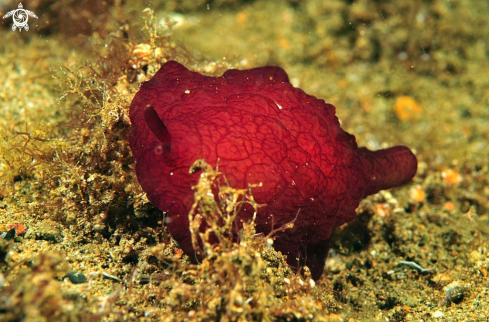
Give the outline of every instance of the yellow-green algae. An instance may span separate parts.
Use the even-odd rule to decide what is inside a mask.
[[[30,32],[14,33],[4,20],[0,81],[0,232],[7,232],[13,223],[22,223],[28,232],[11,240],[0,239],[0,319],[7,321],[96,321],[137,320],[141,321],[220,320],[417,321],[438,318],[448,321],[476,320],[489,312],[487,295],[489,179],[487,156],[487,130],[489,97],[488,52],[487,2],[479,1],[312,1],[256,1],[251,3],[235,1],[194,2],[168,1],[151,3],[155,14],[143,4],[108,2],[105,11],[87,1],[78,8],[73,1],[51,2],[30,9],[40,16],[41,9],[51,18],[31,23]],[[403,143],[417,150],[421,170],[412,185],[368,198],[358,209],[359,220],[338,230],[324,277],[315,285],[306,277],[291,271],[270,245],[269,236],[254,235],[253,225],[245,225],[239,245],[225,238],[217,245],[204,244],[202,261],[196,265],[183,255],[162,226],[164,215],[149,204],[135,177],[133,159],[127,143],[128,107],[141,81],[149,79],[164,61],[175,58],[196,71],[218,76],[227,68],[277,64],[287,69],[293,83],[337,106],[342,125],[357,136],[359,143],[373,149]],[[404,94],[417,100],[423,112],[401,122],[393,110],[395,99]],[[89,283],[75,284],[61,278],[71,270],[86,274]],[[235,194],[246,194],[251,201],[252,191],[238,191],[221,184],[227,204],[233,204]],[[437,268],[426,275],[406,266],[397,266],[398,261],[414,261],[426,268]],[[195,215],[226,205],[199,203]],[[426,194],[423,202],[413,200],[409,193],[415,187]],[[446,169],[454,169],[463,180],[455,183],[446,178]]]

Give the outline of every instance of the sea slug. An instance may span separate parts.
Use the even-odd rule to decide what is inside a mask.
[[[168,227],[172,236],[187,254],[194,255],[189,228],[188,213],[194,201],[194,191],[190,188],[198,182],[199,173],[189,174],[189,167],[198,159],[204,159],[214,168],[219,160],[219,171],[225,174],[231,187],[246,188],[250,184],[262,184],[252,190],[257,203],[261,204],[256,219],[256,231],[268,234],[272,228],[272,214],[276,228],[295,220],[294,227],[277,234],[273,247],[288,256],[288,264],[294,267],[308,266],[315,280],[322,275],[328,250],[328,244],[333,228],[353,220],[356,216],[355,209],[363,198],[380,190],[398,186],[410,181],[417,171],[417,159],[407,147],[399,146],[377,151],[357,147],[355,137],[342,130],[335,114],[335,107],[292,86],[285,71],[278,67],[266,67],[243,70],[229,70],[220,77],[208,77],[192,71],[174,61],[166,62],[152,79],[142,84],[130,107],[132,127],[129,142],[136,161],[137,178],[152,203],[161,210],[168,213]],[[253,214],[246,207],[239,215],[240,220],[249,220]]]

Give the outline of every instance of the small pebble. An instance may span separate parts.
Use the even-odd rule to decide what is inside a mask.
[[[67,277],[73,284],[78,284],[85,283],[87,279],[87,277],[83,274],[79,272],[73,271],[64,276],[63,279]]]
[[[13,239],[15,237],[16,233],[16,232],[15,228],[10,229],[6,234],[5,233],[4,239],[9,240]]]
[[[432,316],[434,318],[443,318],[445,316],[443,312],[442,314],[442,312],[438,310],[439,311],[434,312]]]
[[[444,291],[446,296],[444,302],[447,303],[453,302],[456,303],[460,302],[463,299],[466,288],[460,281],[454,281],[443,288]]]

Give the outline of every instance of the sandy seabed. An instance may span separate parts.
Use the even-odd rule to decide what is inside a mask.
[[[5,321],[262,321],[489,321],[488,273],[489,265],[489,165],[488,161],[489,71],[489,4],[485,1],[412,1],[380,2],[363,0],[347,1],[195,1],[117,2],[33,1],[23,5],[39,17],[29,19],[30,30],[12,31],[12,18],[2,19],[0,71],[0,320]],[[401,144],[411,147],[419,160],[418,173],[410,184],[366,198],[357,209],[358,220],[337,229],[323,276],[318,282],[292,272],[264,236],[254,236],[252,226],[244,233],[247,243],[207,246],[202,263],[192,263],[171,239],[163,224],[165,216],[150,204],[135,178],[133,157],[126,141],[130,128],[128,107],[140,83],[151,78],[165,60],[176,59],[191,69],[210,75],[221,75],[226,69],[278,65],[287,71],[293,85],[336,106],[342,128],[356,136],[358,144],[373,150]],[[18,4],[8,0],[0,4],[0,16],[17,8]]]

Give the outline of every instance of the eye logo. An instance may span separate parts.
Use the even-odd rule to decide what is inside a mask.
[[[29,27],[27,23],[28,21],[28,16],[30,16],[37,19],[38,17],[32,12],[28,10],[23,9],[23,5],[19,2],[18,9],[10,11],[5,16],[4,14],[3,19],[13,16],[13,23],[12,30],[14,31],[18,28],[20,33],[23,27],[27,32],[29,29]]]

